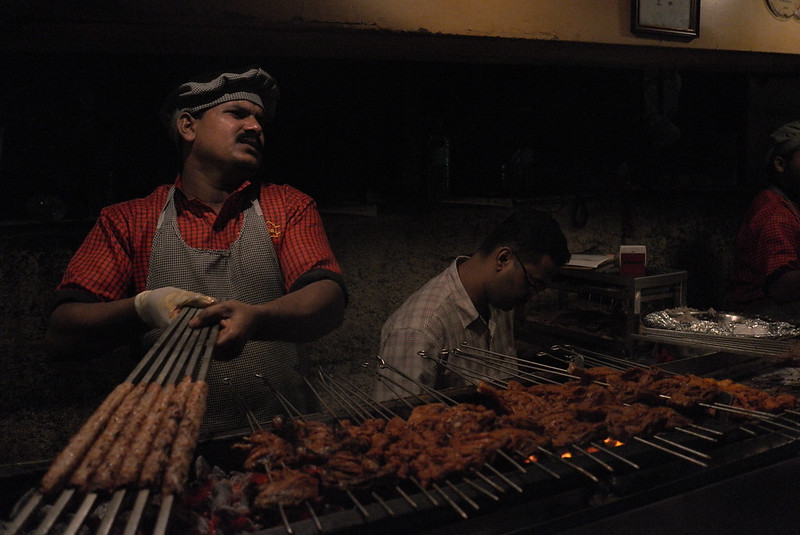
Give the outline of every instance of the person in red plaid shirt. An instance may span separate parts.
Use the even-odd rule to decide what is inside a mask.
[[[740,227],[737,237],[731,276],[727,306],[730,310],[768,317],[776,320],[791,321],[800,319],[800,198],[800,121],[792,121],[780,127],[771,134],[771,145],[767,153],[768,187],[759,192],[751,204]]]
[[[148,196],[104,208],[95,225],[70,262],[57,289],[56,305],[50,317],[45,342],[50,353],[58,357],[105,352],[130,340],[132,335],[142,335],[146,346],[153,343],[182,306],[204,307],[190,323],[193,328],[219,323],[220,328],[209,373],[209,412],[203,425],[211,432],[247,425],[241,405],[230,400],[232,385],[261,420],[281,410],[258,374],[304,409],[304,403],[295,393],[303,388],[295,343],[315,340],[341,325],[347,298],[342,272],[332,252],[313,198],[288,185],[262,184],[253,178],[261,165],[265,140],[264,129],[274,114],[279,94],[275,80],[259,67],[201,77],[179,85],[168,98],[162,111],[163,122],[182,156],[182,171],[173,184],[160,186]],[[219,387],[224,377],[228,386]]]

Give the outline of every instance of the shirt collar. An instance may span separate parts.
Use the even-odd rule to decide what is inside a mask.
[[[462,283],[457,268],[458,264],[468,259],[468,256],[458,256],[451,264],[448,269],[456,303],[462,323],[465,329],[471,324],[477,321],[485,322],[474,305]],[[490,306],[491,315],[493,319],[496,312],[495,308]]]
[[[219,216],[231,212],[236,213],[242,208],[240,207],[249,205],[257,191],[257,184],[246,179],[237,189],[233,191],[223,204],[219,212]],[[182,190],[182,176],[178,174],[174,183],[176,190],[180,193],[179,198],[183,208],[193,207],[197,211],[212,210],[208,205],[196,199],[189,199]]]
[[[790,209],[799,220],[800,218],[800,209],[797,205],[792,198],[791,198],[779,188],[774,185],[772,185],[768,188],[781,197],[787,204]]]

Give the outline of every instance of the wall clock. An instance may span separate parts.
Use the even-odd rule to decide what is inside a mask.
[[[766,3],[771,13],[775,16],[781,19],[787,19],[793,17],[800,19],[800,0],[765,0]]]
[[[658,34],[665,37],[692,38],[699,36],[700,0],[632,0],[632,10],[631,31],[636,34]]]

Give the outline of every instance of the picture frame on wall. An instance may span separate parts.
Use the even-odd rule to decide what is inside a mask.
[[[669,37],[689,39],[699,37],[700,5],[700,0],[632,0],[632,9],[631,30],[634,34],[653,35],[660,35],[664,37]]]

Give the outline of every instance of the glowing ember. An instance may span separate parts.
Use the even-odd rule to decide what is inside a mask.
[[[570,452],[566,452],[561,455],[561,458],[566,459],[572,458],[572,454]]]
[[[530,455],[526,460],[525,462],[528,463],[538,462],[538,457],[535,455]]]
[[[605,445],[612,447],[618,447],[624,445],[624,443],[609,437],[610,438],[607,438],[603,441]]]

